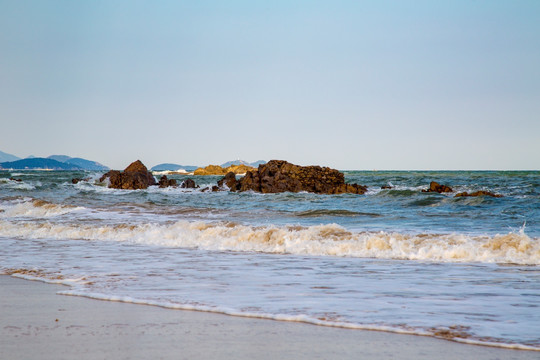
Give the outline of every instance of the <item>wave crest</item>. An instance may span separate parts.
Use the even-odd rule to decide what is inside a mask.
[[[180,221],[172,224],[112,225],[62,224],[26,222],[16,223],[0,220],[1,236],[6,237],[52,239],[79,239],[99,241],[117,241],[155,246],[197,248],[222,251],[242,251],[319,256],[341,256],[430,261],[458,262],[508,263],[528,265],[540,265],[540,239],[528,237],[524,232],[490,236],[470,236],[462,234],[420,234],[414,235],[392,232],[352,232],[335,224],[305,227],[295,226],[250,226],[229,222],[212,223]]]

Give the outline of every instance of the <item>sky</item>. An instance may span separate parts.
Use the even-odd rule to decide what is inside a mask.
[[[0,0],[0,150],[20,157],[64,154],[96,161],[120,170],[138,158],[149,167],[162,163],[204,166],[234,160],[284,159],[297,164],[364,170],[540,169],[540,1],[457,0],[453,1],[203,1],[92,1],[50,0],[20,1]]]

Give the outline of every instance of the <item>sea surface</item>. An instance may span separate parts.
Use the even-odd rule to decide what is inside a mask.
[[[540,171],[443,171],[344,171],[346,181],[367,185],[370,190],[364,195],[318,195],[306,193],[261,194],[250,192],[204,192],[199,189],[159,188],[132,191],[110,189],[97,182],[102,173],[54,171],[0,171],[0,273],[69,285],[60,294],[162,306],[174,309],[188,309],[286,321],[298,321],[320,326],[338,326],[353,329],[370,329],[423,335],[476,344],[523,349],[540,350]],[[455,188],[455,192],[488,190],[504,197],[456,197],[452,194],[422,193],[432,180]],[[220,176],[191,176],[202,187],[215,185]],[[71,178],[88,178],[83,182],[72,185]],[[181,182],[187,175],[168,175]],[[380,189],[384,185],[392,185],[392,189]]]

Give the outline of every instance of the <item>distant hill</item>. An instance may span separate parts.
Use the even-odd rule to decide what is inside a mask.
[[[67,164],[70,164],[78,166],[84,169],[85,170],[93,170],[98,171],[105,170],[109,170],[109,168],[97,162],[88,160],[81,158],[72,158],[64,162]]]
[[[192,172],[198,168],[198,166],[185,165],[181,165],[169,163],[164,163],[155,166],[150,169],[152,171],[177,171],[181,169],[182,169],[188,172]]]
[[[0,151],[0,162],[7,162],[20,160],[20,158],[14,155],[10,154]]]
[[[0,168],[9,169],[16,169],[20,170],[31,169],[38,169],[61,170],[84,170],[78,166],[57,161],[53,159],[43,158],[26,158],[28,159],[16,160],[18,161],[4,162],[0,163]]]
[[[36,157],[32,155],[24,159],[22,159],[14,155],[8,154],[0,151],[0,168],[11,169],[41,169],[64,170],[85,170],[96,171],[109,170],[109,168],[97,162],[79,158],[75,158],[65,155],[52,155],[46,158]]]
[[[48,159],[52,159],[61,162],[65,162],[70,159],[72,158],[66,155],[52,155],[47,157]]]
[[[266,162],[267,161],[261,160],[250,163],[246,161],[242,160],[235,160],[233,161],[229,161],[221,165],[219,165],[223,168],[230,167],[228,166],[235,165],[244,165],[253,167],[257,168],[260,164],[265,164]]]
[[[85,170],[96,171],[109,170],[109,168],[97,162],[80,158],[73,158],[69,156],[65,155],[52,155],[47,158],[51,159],[68,164],[77,166]]]
[[[250,163],[250,166],[257,168],[260,165],[265,164],[268,162],[264,160],[260,160]]]

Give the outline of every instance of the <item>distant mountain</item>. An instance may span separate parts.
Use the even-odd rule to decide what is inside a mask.
[[[245,165],[257,168],[260,164],[264,164],[267,162],[263,160],[261,160],[250,163],[246,161],[242,160],[236,160],[232,161],[229,161],[221,165],[222,168],[224,168],[228,167],[232,165]]]
[[[109,170],[109,168],[97,162],[80,158],[73,158],[69,156],[65,155],[52,155],[47,158],[51,159],[68,164],[77,166],[85,170],[96,171]]]
[[[78,166],[84,169],[85,170],[98,171],[105,170],[109,170],[109,168],[97,162],[88,160],[81,158],[72,158],[64,162],[67,164],[70,164]]]
[[[181,169],[182,169],[188,172],[192,172],[198,168],[198,166],[185,165],[181,165],[169,163],[164,163],[155,166],[150,169],[152,171],[177,171]]]
[[[18,161],[4,162],[0,163],[0,168],[9,169],[16,169],[20,170],[31,169],[37,169],[60,170],[84,170],[78,166],[57,161],[53,159],[43,158],[26,158],[28,159],[16,160]]]
[[[260,160],[250,163],[250,166],[257,168],[260,165],[266,164],[268,162],[264,160]]]
[[[0,162],[5,162],[16,161],[20,159],[20,158],[14,155],[10,154],[0,151]]]

